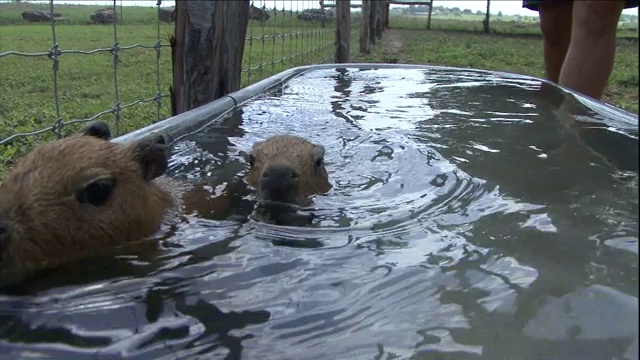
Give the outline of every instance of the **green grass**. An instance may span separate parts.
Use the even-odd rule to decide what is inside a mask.
[[[409,63],[424,63],[508,71],[543,76],[542,49],[537,24],[524,23],[524,27],[504,21],[492,21],[492,29],[505,35],[481,33],[481,21],[453,19],[433,18],[431,28],[449,31],[425,31],[426,18],[391,17],[391,27],[402,27],[402,54],[393,54],[385,49],[391,39],[387,39],[389,32],[384,32],[382,44],[376,47],[371,55],[353,57],[351,61],[368,61],[383,62],[392,58]],[[242,83],[243,87],[291,67],[333,60],[334,23],[323,28],[317,23],[299,21],[289,12],[271,13],[271,17],[262,27],[259,21],[250,21],[245,48]],[[45,56],[31,57],[10,55],[0,58],[0,140],[16,133],[32,132],[52,125],[56,119],[56,113],[52,61]],[[63,54],[59,61],[58,90],[61,117],[64,121],[87,118],[113,107],[115,102],[113,57],[108,51],[90,55]],[[48,6],[4,3],[0,5],[0,51],[47,52],[53,45],[51,24],[33,24],[23,21],[20,15],[25,9],[48,10]],[[61,50],[79,50],[88,51],[98,48],[109,48],[114,42],[113,25],[87,25],[89,13],[103,6],[57,5],[56,9],[65,19],[56,26],[56,38]],[[118,70],[119,101],[122,105],[153,96],[157,93],[156,50],[137,48],[120,52]],[[611,102],[634,113],[638,111],[638,51],[637,37],[618,47],[615,69],[611,79]],[[153,45],[158,37],[156,8],[124,7],[123,23],[118,25],[118,39],[120,47],[138,44]],[[118,133],[123,134],[157,121],[157,106],[154,101],[129,107],[121,111]],[[8,145],[0,145],[0,179],[11,162],[40,142],[55,138],[51,131],[41,135],[21,138]],[[170,47],[162,47],[159,68],[160,91],[167,94],[172,81]],[[351,53],[355,56],[358,49],[359,20],[353,18]],[[174,24],[160,23],[161,42],[168,45],[168,36],[173,33]],[[163,98],[160,110],[160,119],[170,116],[169,98]],[[101,117],[113,126],[114,114],[108,113]],[[64,128],[63,135],[75,130],[81,125],[75,124]]]

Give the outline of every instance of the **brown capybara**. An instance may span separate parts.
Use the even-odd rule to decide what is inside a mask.
[[[246,179],[248,184],[257,189],[257,203],[282,203],[303,207],[309,205],[311,201],[310,196],[327,192],[332,186],[329,181],[324,161],[325,149],[322,145],[315,144],[303,138],[288,134],[279,134],[254,144],[249,157],[250,169]]]
[[[178,203],[170,191],[156,184],[153,180],[164,174],[168,163],[167,138],[163,136],[151,136],[131,144],[120,144],[109,141],[110,133],[108,126],[103,122],[95,121],[84,126],[78,133],[62,139],[39,145],[16,163],[0,186],[0,271],[7,269],[17,269],[57,262],[62,259],[90,253],[101,248],[112,248],[150,236],[159,230],[169,209]]]
[[[109,141],[110,131],[105,122],[93,121],[72,136],[40,145],[17,162],[0,186],[0,271],[45,266],[73,260],[133,243],[154,235],[168,219],[176,220],[180,214],[223,215],[241,198],[231,191],[219,196],[212,196],[201,187],[164,176],[168,163],[170,138],[162,134],[156,134],[130,144],[121,144]],[[251,167],[246,181],[258,189],[258,201],[282,202],[300,206],[308,204],[310,195],[327,191],[331,188],[324,165],[324,147],[291,135],[277,135],[254,145],[250,159]]]

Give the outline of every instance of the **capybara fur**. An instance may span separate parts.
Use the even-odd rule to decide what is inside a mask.
[[[105,123],[95,121],[82,128],[78,133],[62,139],[39,145],[16,163],[0,186],[0,270],[29,267],[92,252],[101,248],[111,248],[147,237],[159,230],[169,209],[177,203],[171,192],[152,181],[165,173],[169,161],[165,138],[161,136],[152,136],[130,144],[120,144],[109,141],[110,131]]]
[[[309,205],[311,195],[323,193],[329,191],[332,186],[329,181],[324,161],[325,149],[322,145],[315,144],[303,138],[288,134],[279,134],[254,144],[249,157],[250,167],[247,177],[247,183],[257,189],[257,203],[282,203],[303,207]]]

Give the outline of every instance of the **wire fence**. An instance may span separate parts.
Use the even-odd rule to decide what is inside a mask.
[[[428,5],[392,4],[389,10],[389,27],[395,29],[423,30],[429,28],[433,30],[446,30],[476,32],[480,33],[484,31],[483,22],[486,18],[486,1],[478,1],[476,6],[471,6],[467,3],[440,5],[440,1],[434,1],[430,19]],[[489,32],[498,34],[513,35],[529,35],[542,36],[538,13],[530,10],[527,15],[505,15],[491,8],[490,13]],[[638,23],[637,18],[623,14],[618,21],[618,32],[623,31],[622,37],[637,38]],[[473,7],[473,10],[465,7],[466,6]]]
[[[93,25],[85,23],[87,15],[96,8],[84,5],[54,5],[54,0],[48,0],[46,12],[40,3],[40,11],[49,13],[50,41],[51,47],[46,51],[23,51],[5,49],[5,46],[26,47],[35,46],[31,41],[12,43],[0,47],[1,88],[0,104],[0,171],[16,156],[27,151],[37,142],[65,136],[83,123],[98,119],[113,123],[116,136],[170,117],[170,101],[166,101],[172,81],[171,54],[162,48],[169,46],[168,36],[173,33],[173,27],[162,13],[168,11],[161,0],[148,2],[155,7],[152,14],[149,7],[124,7],[115,0],[108,3],[113,15],[113,23]],[[274,0],[258,0],[251,3],[242,68],[241,88],[287,69],[302,65],[332,62],[335,50],[335,8],[327,1],[328,7],[322,13],[317,1]],[[47,24],[27,24],[19,17],[26,6],[34,10],[36,5],[30,4],[13,12],[5,11],[0,16],[0,34],[5,39],[17,34],[37,32],[44,38],[43,28]],[[356,54],[361,18],[360,8],[351,8],[351,53]],[[50,73],[40,60],[35,67],[27,64],[34,59],[45,59],[50,62],[52,73],[51,83],[46,80]],[[92,57],[101,55],[110,57],[111,66],[98,60],[80,60],[74,56]],[[141,104],[151,104],[155,110],[125,112]],[[80,45],[75,43],[99,45],[91,50],[79,50]],[[105,36],[113,37],[111,45],[99,47]],[[24,28],[12,33],[9,28]],[[104,91],[112,87],[112,96]],[[60,68],[67,65],[64,76]],[[88,108],[97,110],[87,114]],[[111,35],[105,30],[112,27]],[[29,92],[33,86],[38,91]],[[95,109],[100,103],[103,109]],[[127,22],[123,21],[125,11]]]
[[[429,5],[392,4],[389,10],[389,27],[396,29],[424,30],[425,29],[476,32],[480,33],[484,31],[483,23],[486,18],[486,2],[479,2],[484,8],[480,11],[476,5],[475,10],[456,7],[455,4],[450,8],[434,2],[434,7],[429,15]],[[537,13],[532,11],[530,16],[523,16],[517,15],[503,16],[502,13],[490,15],[489,32],[494,33],[507,34],[540,35],[539,20]]]
[[[52,48],[45,52],[36,52],[30,53],[18,51],[8,51],[0,53],[0,62],[3,57],[16,56],[29,58],[36,57],[46,57],[52,61],[53,79],[53,101],[55,105],[55,118],[49,126],[29,132],[21,133],[15,133],[0,139],[0,145],[9,144],[18,139],[39,135],[50,132],[57,138],[63,137],[62,129],[67,125],[85,123],[109,114],[113,114],[113,121],[115,125],[115,133],[119,135],[122,110],[142,103],[155,102],[157,107],[156,120],[161,120],[162,98],[168,96],[162,89],[160,79],[160,70],[161,48],[169,45],[161,42],[160,20],[161,0],[156,1],[156,5],[158,14],[156,42],[151,45],[137,44],[121,46],[118,36],[117,0],[113,0],[114,19],[113,24],[113,43],[108,47],[99,48],[87,51],[83,50],[63,49],[58,41],[57,26],[59,19],[54,16],[50,16]],[[113,63],[113,75],[114,103],[112,107],[86,118],[64,120],[61,111],[61,99],[59,85],[60,60],[64,54],[92,55],[99,53],[111,53]],[[121,51],[135,49],[138,48],[154,49],[156,54],[155,69],[155,83],[157,91],[154,95],[148,98],[142,98],[125,104],[121,104],[119,84],[119,67]],[[49,0],[49,14],[56,14],[54,0]]]
[[[323,10],[317,5],[319,1],[299,1],[283,0],[269,1],[261,0],[253,2],[252,6],[268,16],[268,21],[260,20],[250,20],[248,27],[245,51],[243,61],[243,76],[241,82],[243,87],[290,68],[303,65],[333,62],[335,50],[335,1],[324,1],[327,7]],[[361,13],[358,9],[352,9],[351,16],[351,44],[357,44],[360,29]],[[357,51],[357,47],[351,45],[351,52],[353,56]],[[351,3],[360,3],[355,0]],[[259,12],[254,10],[254,14]]]

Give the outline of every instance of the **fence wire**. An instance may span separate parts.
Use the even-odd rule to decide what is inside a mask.
[[[155,43],[151,44],[137,43],[130,45],[121,45],[119,32],[123,17],[123,8],[117,6],[117,0],[113,0],[110,6],[115,16],[112,33],[113,41],[111,45],[90,50],[73,49],[65,46],[57,31],[63,25],[58,23],[59,19],[51,15],[50,20],[52,46],[46,51],[35,52],[11,51],[0,52],[0,66],[5,66],[1,61],[11,57],[36,58],[46,58],[51,60],[53,75],[53,101],[55,105],[55,117],[44,128],[22,133],[18,132],[4,137],[0,132],[0,160],[17,154],[11,152],[3,154],[1,145],[14,144],[18,141],[25,141],[29,138],[48,133],[60,138],[64,136],[63,129],[69,125],[89,122],[105,116],[112,115],[115,126],[115,136],[120,135],[123,121],[122,114],[123,110],[140,104],[156,102],[155,121],[163,120],[163,98],[168,96],[168,85],[161,80],[163,72],[170,73],[170,66],[161,66],[161,49],[170,45],[161,41],[161,10],[162,0],[152,1],[157,9]],[[303,65],[333,62],[335,47],[336,16],[335,1],[297,0],[254,0],[250,6],[250,16],[243,58],[241,87],[247,86],[272,75],[290,68]],[[113,65],[113,105],[109,108],[86,117],[66,119],[63,115],[65,106],[61,105],[60,72],[60,64],[68,54],[88,56],[110,52]],[[122,103],[122,93],[121,54],[126,51],[138,48],[155,50],[155,94],[147,98],[142,98],[126,103]],[[357,54],[361,15],[361,9],[356,4],[351,13],[351,54]],[[55,14],[54,0],[49,0],[47,11],[51,14]],[[81,88],[84,84],[74,84],[74,87]],[[31,109],[45,113],[44,109]],[[132,15],[126,15],[130,23]],[[357,3],[361,1],[352,1],[352,5]],[[0,161],[0,173],[3,167]]]
[[[453,4],[448,7],[437,2],[432,2],[433,8],[430,15],[430,6],[425,4],[416,5],[400,4],[391,4],[389,11],[389,27],[396,29],[421,30],[427,29],[451,31],[484,32],[484,22],[486,18],[486,2],[482,2],[482,9],[470,10],[462,6],[458,7]],[[534,12],[527,16],[516,15],[504,16],[499,11],[498,14],[490,13],[490,20],[488,26],[489,32],[503,34],[515,34],[524,35],[541,34],[538,15]]]

